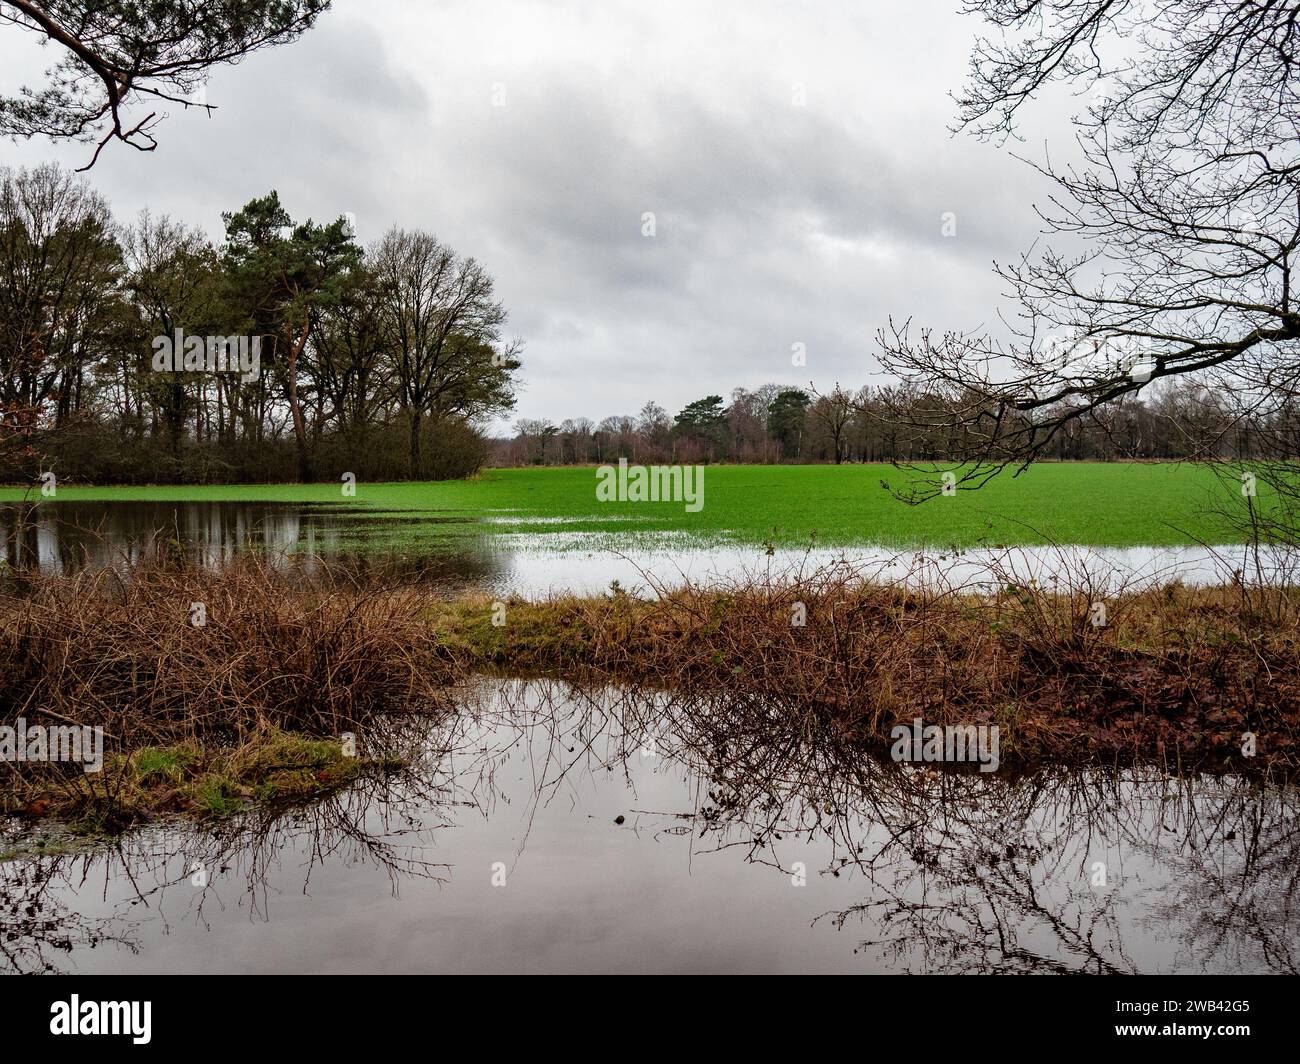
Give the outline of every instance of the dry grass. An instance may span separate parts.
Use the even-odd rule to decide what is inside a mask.
[[[421,616],[428,600],[411,587],[388,588],[331,573],[307,584],[290,582],[265,565],[251,560],[215,574],[144,567],[124,579],[112,569],[61,577],[22,577],[0,589],[0,723],[102,726],[110,764],[90,789],[79,765],[0,765],[0,808],[24,809],[47,791],[60,800],[78,794],[99,795],[106,806],[118,806],[131,779],[120,756],[148,749],[251,752],[283,735],[322,739],[360,730],[383,713],[439,711],[447,706],[443,692],[454,668]],[[203,603],[206,624],[191,624],[193,603]]]
[[[111,765],[103,780],[86,783],[76,765],[0,765],[0,808],[30,809],[43,793],[100,804],[101,821],[129,802],[141,751],[189,751],[196,770],[172,788],[203,807],[199,778],[235,779],[255,793],[258,752],[284,740],[333,738],[398,713],[444,710],[449,686],[482,669],[650,686],[732,707],[739,733],[759,720],[794,731],[828,727],[865,748],[885,749],[897,723],[997,724],[1005,765],[1025,767],[1045,758],[1076,764],[1154,762],[1179,770],[1194,768],[1291,775],[1300,761],[1300,592],[1223,588],[1101,592],[1085,575],[1052,591],[1017,584],[1003,574],[991,590],[949,587],[920,592],[870,583],[841,565],[731,586],[660,588],[653,599],[627,595],[507,602],[501,626],[488,599],[445,600],[424,586],[328,571],[311,580],[282,577],[264,563],[248,559],[217,574],[144,567],[123,577],[113,571],[11,580],[0,589],[0,720],[103,726]],[[1246,732],[1257,734],[1257,757],[1241,755]],[[204,603],[206,625],[191,625],[191,605]],[[1106,604],[1106,626],[1091,624],[1096,602]],[[170,799],[133,804],[168,809]]]
[[[199,739],[214,733],[237,737],[268,728],[333,736],[384,711],[438,701],[450,665],[420,617],[427,600],[413,587],[384,588],[375,581],[293,581],[250,559],[214,575],[159,567],[138,571],[127,580],[112,571],[84,572],[74,576],[32,578],[0,595],[0,721],[24,715],[98,726],[137,745]],[[207,621],[202,627],[191,624],[191,607],[202,602]]]
[[[1300,761],[1300,592],[1172,587],[1106,595],[1086,586],[1049,590],[1005,583],[996,594],[954,589],[924,594],[864,583],[849,570],[833,567],[781,584],[666,590],[655,601],[622,596],[506,602],[506,625],[491,625],[491,602],[459,602],[441,607],[435,623],[466,668],[490,666],[526,673],[649,684],[676,691],[719,694],[790,717],[829,720],[854,739],[883,745],[892,727],[921,716],[927,723],[996,724],[1002,728],[1003,757],[1021,764],[1048,758],[1080,763],[1159,762],[1172,766],[1292,773]],[[1257,734],[1257,756],[1241,756],[1246,732]],[[1106,602],[1106,626],[1092,625],[1092,605]],[[807,623],[792,624],[801,602]]]

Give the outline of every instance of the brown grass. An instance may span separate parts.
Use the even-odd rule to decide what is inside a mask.
[[[245,760],[274,736],[335,737],[392,714],[449,707],[448,687],[482,669],[644,685],[700,697],[784,729],[831,727],[866,748],[887,749],[890,729],[919,717],[929,724],[999,724],[1004,764],[1025,767],[1045,758],[1076,764],[1154,762],[1173,768],[1292,774],[1300,762],[1300,592],[1170,587],[1104,595],[1085,578],[1049,591],[1002,579],[993,591],[957,587],[919,592],[871,584],[844,566],[731,586],[663,588],[650,600],[627,595],[506,602],[504,626],[493,625],[493,602],[478,597],[447,601],[426,587],[326,571],[318,579],[282,576],[266,564],[248,559],[215,574],[146,566],[124,577],[112,571],[14,579],[0,587],[0,722],[100,724],[115,765],[146,749],[196,750],[195,762],[211,763],[213,751],[241,750]],[[0,806],[25,809],[42,788],[70,791],[78,766],[0,766]],[[1105,601],[1107,626],[1090,624],[1090,607]],[[1257,734],[1258,756],[1241,756],[1245,732]],[[190,625],[194,602],[205,604],[207,625]],[[801,602],[807,623],[793,624]]]
[[[28,724],[100,726],[109,757],[149,749],[252,750],[285,734],[322,738],[360,731],[380,714],[445,709],[444,688],[453,675],[452,663],[421,616],[428,602],[417,590],[330,577],[302,583],[250,559],[216,574],[149,566],[125,578],[111,569],[63,577],[29,576],[10,580],[0,591],[0,725],[25,718]],[[26,808],[45,789],[66,796],[96,783],[112,805],[126,779],[83,777],[80,765],[0,765],[0,809]],[[191,624],[191,605],[203,602],[207,624]]]
[[[252,560],[211,575],[157,567],[137,572],[127,581],[110,571],[28,579],[23,587],[0,594],[0,719],[47,716],[131,734],[136,743],[173,742],[218,733],[237,736],[270,727],[332,736],[385,710],[438,701],[450,664],[420,617],[426,599],[412,587],[385,589],[372,582],[291,580]],[[200,628],[190,623],[192,604],[203,603],[207,622]]]
[[[527,673],[649,684],[678,691],[729,695],[739,703],[761,705],[789,720],[807,715],[831,720],[851,738],[882,745],[893,726],[921,717],[926,723],[999,724],[1005,758],[1016,764],[1056,758],[1076,763],[1161,762],[1172,767],[1291,773],[1300,761],[1300,592],[1170,587],[1102,597],[1095,589],[1051,590],[1009,584],[993,595],[964,590],[923,594],[863,583],[847,570],[832,567],[781,585],[667,589],[653,602],[627,596],[506,603],[507,625],[493,627],[490,602],[459,602],[442,607],[435,623],[467,668],[490,666]],[[1105,600],[1107,625],[1093,627],[1090,606]],[[1245,732],[1257,734],[1257,756],[1241,756]],[[804,627],[791,624],[796,602],[807,609]]]

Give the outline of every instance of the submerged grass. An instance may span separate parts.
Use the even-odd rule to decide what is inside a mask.
[[[678,532],[709,542],[803,546],[813,538],[821,545],[949,546],[1075,544],[1098,546],[1156,546],[1242,542],[1242,529],[1223,517],[1245,507],[1241,493],[1203,465],[1131,462],[1127,463],[1040,463],[1018,476],[1003,474],[977,490],[911,507],[895,496],[906,485],[908,473],[889,465],[799,466],[708,466],[705,471],[703,509],[689,514],[681,503],[596,502],[596,469],[580,467],[487,470],[471,480],[428,483],[361,484],[354,498],[342,499],[338,484],[87,488],[59,485],[58,501],[243,502],[328,503],[405,518],[463,519],[465,523],[434,526],[393,523],[386,534],[374,536],[383,549],[428,543],[429,538],[524,533],[561,544],[573,533],[610,533],[624,544],[629,533]],[[22,488],[0,488],[0,503],[25,498]],[[1264,506],[1269,487],[1261,482],[1259,503]]]

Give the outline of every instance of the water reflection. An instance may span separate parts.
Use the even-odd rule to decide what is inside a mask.
[[[4,536],[5,558],[12,569],[61,574],[84,568],[116,568],[124,572],[143,563],[168,561],[215,571],[243,554],[260,553],[275,567],[314,574],[323,570],[319,561],[346,562],[349,568],[363,573],[373,568],[419,574],[433,584],[455,590],[481,587],[499,581],[503,566],[501,555],[487,546],[485,535],[446,536],[449,527],[467,524],[461,519],[428,514],[402,515],[334,505],[215,502],[48,502],[0,506],[0,531]],[[410,549],[412,535],[417,537],[417,550]]]
[[[356,505],[248,502],[44,502],[0,505],[0,531],[10,569],[63,573],[85,566],[129,568],[134,563],[165,558],[216,570],[242,553],[259,552],[281,567],[317,572],[321,560],[416,575],[450,592],[477,591],[533,597],[556,593],[602,594],[615,582],[629,591],[648,593],[689,580],[701,584],[777,579],[831,566],[848,567],[868,580],[928,587],[936,591],[975,590],[1005,583],[1080,584],[1108,594],[1178,581],[1193,585],[1294,581],[1300,574],[1300,557],[1279,548],[1256,553],[1243,546],[1097,548],[1074,545],[941,551],[871,547],[793,549],[729,542],[725,533],[705,542],[680,532],[640,533],[622,518],[610,520],[608,532],[570,532],[561,523],[527,534],[494,532],[500,517],[475,520],[451,513],[373,511]]]
[[[408,721],[401,745],[417,751],[410,773],[370,780],[309,810],[252,816],[212,830],[173,824],[126,837],[106,852],[33,858],[0,866],[5,965],[16,970],[133,971],[868,971],[1295,972],[1300,965],[1300,921],[1295,899],[1300,866],[1300,825],[1295,791],[1202,777],[1179,780],[1157,774],[1044,771],[1020,778],[929,771],[879,762],[846,744],[832,726],[787,707],[624,690],[580,690],[559,683],[491,680],[465,692],[458,715],[439,723]]]

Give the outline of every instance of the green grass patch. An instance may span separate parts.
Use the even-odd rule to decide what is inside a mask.
[[[252,485],[173,487],[59,488],[59,501],[91,501],[328,503],[373,511],[378,520],[366,531],[367,542],[384,551],[449,539],[527,532],[548,548],[591,544],[573,533],[603,533],[611,546],[636,546],[638,534],[675,532],[713,543],[841,546],[861,545],[959,547],[1061,543],[1123,547],[1235,542],[1242,539],[1215,510],[1244,511],[1241,492],[1202,466],[1141,463],[1044,463],[1016,477],[1006,472],[982,488],[912,506],[889,491],[905,486],[907,474],[891,466],[709,466],[705,470],[703,510],[689,514],[681,503],[597,502],[593,467],[490,470],[471,480],[429,483],[360,484],[355,498],[343,499],[338,485]],[[0,489],[0,502],[22,499],[21,489]]]
[[[345,755],[341,742],[272,730],[235,747],[206,747],[195,743],[146,748],[108,758],[102,773],[75,778],[69,783],[52,783],[43,793],[26,792],[22,805],[9,811],[57,820],[72,837],[111,835],[132,826],[170,814],[183,814],[211,820],[235,815],[255,804],[275,806],[311,803],[339,790],[369,771],[392,772],[403,764],[394,758],[376,759]]]

